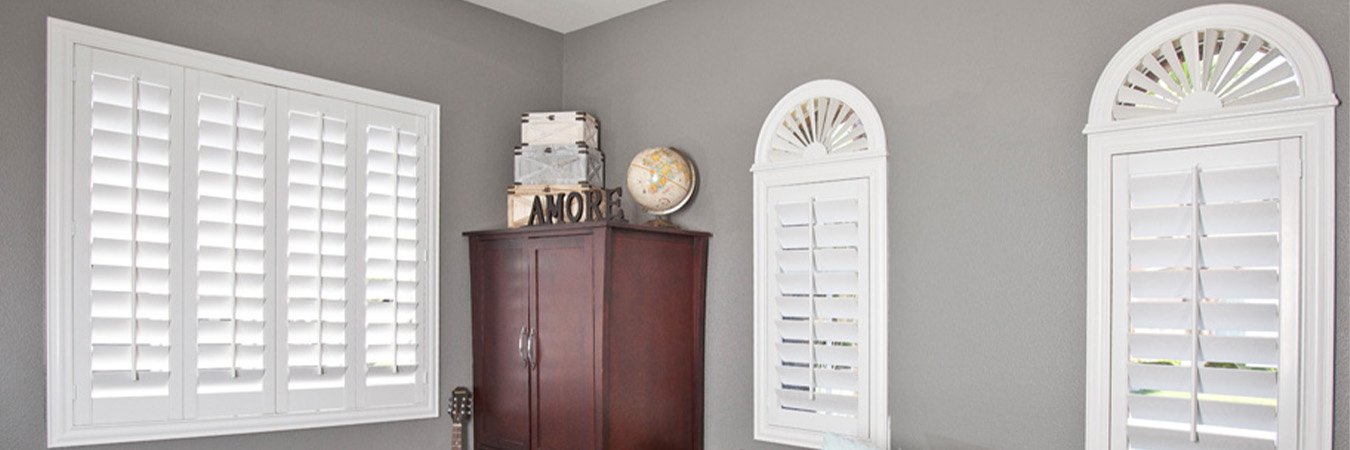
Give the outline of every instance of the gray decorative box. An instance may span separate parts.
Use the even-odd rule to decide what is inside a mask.
[[[604,187],[604,156],[600,150],[573,143],[560,145],[527,145],[517,147],[514,152],[515,183],[523,185],[554,185],[579,184],[597,187]]]
[[[593,149],[599,149],[599,123],[596,118],[584,112],[578,111],[565,111],[561,112],[549,112],[527,113],[522,115],[521,143],[526,146],[547,145],[582,144]]]

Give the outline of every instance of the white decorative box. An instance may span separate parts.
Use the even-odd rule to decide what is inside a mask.
[[[542,145],[583,144],[590,148],[599,148],[599,122],[592,116],[582,111],[566,111],[564,112],[551,112],[527,113],[522,115],[522,145],[527,146]]]
[[[555,185],[578,184],[604,188],[604,157],[600,150],[573,143],[560,145],[533,145],[517,147],[514,153],[515,183],[523,185]]]

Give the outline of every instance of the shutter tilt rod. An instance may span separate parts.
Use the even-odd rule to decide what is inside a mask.
[[[239,97],[231,95],[231,159],[231,194],[232,200],[231,211],[232,215],[231,219],[233,230],[231,237],[232,256],[231,265],[232,274],[231,293],[232,306],[231,311],[231,377],[237,379],[239,375],[238,362],[238,319],[237,315],[238,303],[238,254],[239,250],[238,241],[239,226],[238,213],[239,141]]]
[[[808,345],[809,357],[808,361],[809,391],[809,399],[814,401],[816,397],[817,384],[816,375],[817,364],[816,357],[816,317],[815,302],[817,293],[815,277],[815,251],[816,247],[815,230],[815,198],[811,197],[808,201],[808,262],[807,273],[809,285],[809,292],[808,307],[809,311],[808,328]]]
[[[1191,296],[1192,309],[1191,313],[1191,378],[1190,397],[1191,405],[1189,430],[1191,442],[1198,442],[1199,402],[1198,404],[1199,367],[1201,363],[1199,359],[1200,335],[1199,325],[1201,285],[1200,272],[1200,234],[1201,230],[1200,223],[1200,169],[1197,164],[1192,170],[1191,247],[1191,273],[1192,277]]]
[[[393,226],[394,224],[393,261],[394,268],[393,279],[393,324],[394,342],[393,347],[394,353],[393,370],[395,374],[400,373],[398,332],[399,318],[399,281],[398,268],[399,262],[398,253],[400,242],[398,230],[398,223],[400,219],[398,190],[399,178],[398,168],[399,164],[399,147],[402,136],[399,127],[395,126],[393,130],[394,140],[392,149],[393,163],[392,177],[393,181],[392,199],[394,203]],[[527,348],[532,344],[533,334],[532,328],[531,336],[527,337]],[[532,352],[527,352],[527,356],[532,359]]]
[[[326,122],[326,115],[319,111],[318,117],[317,156],[318,168],[317,197],[316,234],[317,240],[316,261],[319,286],[316,292],[316,298],[319,308],[316,323],[317,334],[316,340],[319,359],[317,360],[318,371],[321,376],[326,375],[326,371],[323,358],[325,349],[325,344],[323,340],[323,328],[324,322],[322,316],[324,301],[322,296],[324,279],[323,274],[323,250],[322,242],[324,237],[323,224],[324,162],[325,143],[324,138]]]
[[[139,174],[139,76],[133,75],[131,79],[132,88],[131,109],[131,205],[132,227],[131,239],[132,243],[132,273],[133,281],[131,313],[132,323],[132,333],[131,340],[133,351],[131,367],[134,381],[140,381],[139,372],[139,297],[139,240],[138,232],[139,224],[137,179]]]

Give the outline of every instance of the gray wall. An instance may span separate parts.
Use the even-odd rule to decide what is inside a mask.
[[[1134,35],[1167,15],[1208,2],[1193,0],[888,1],[736,0],[673,0],[564,37],[564,106],[594,112],[602,121],[609,180],[620,180],[632,155],[646,146],[675,146],[690,155],[700,170],[701,194],[673,221],[714,234],[709,272],[707,353],[706,430],[708,449],[781,449],[752,440],[752,405],[751,166],[758,130],[772,106],[791,88],[815,78],[837,78],[856,84],[878,106],[890,143],[890,404],[895,445],[906,450],[1079,449],[1083,448],[1085,345],[1085,125],[1091,89],[1110,58]],[[1342,99],[1346,99],[1348,3],[1344,0],[1260,1],[1301,25],[1320,43],[1330,61]],[[1350,449],[1350,407],[1347,276],[1338,270],[1337,449]],[[1340,227],[1346,229],[1350,183],[1346,158],[1337,167]],[[1347,147],[1345,106],[1338,111],[1338,154]],[[1337,242],[1340,268],[1350,257],[1343,232]]]
[[[404,0],[383,2],[352,0],[148,0],[88,1],[5,0],[0,6],[0,220],[0,378],[0,449],[33,449],[45,447],[45,415],[43,293],[45,150],[45,22],[48,15],[94,26],[436,103],[442,106],[442,248],[441,393],[470,382],[467,255],[462,231],[500,226],[503,221],[502,194],[511,177],[509,151],[519,138],[518,116],[522,111],[555,109],[561,105],[562,36],[457,0]],[[126,445],[115,448],[160,449],[244,449],[449,448],[451,423],[443,416],[439,419],[327,429]]]
[[[455,0],[238,0],[224,3],[199,0],[6,0],[0,12],[0,290],[0,448],[41,449],[45,441],[43,309],[45,20],[46,15],[442,104],[443,161],[442,390],[470,382],[467,278],[462,231],[501,225],[501,189],[512,178],[506,151],[517,140],[516,113],[565,107],[589,110],[602,118],[611,185],[620,185],[627,160],[646,146],[667,145],[683,149],[699,164],[702,194],[674,219],[685,226],[715,232],[709,269],[706,444],[710,450],[783,448],[751,440],[750,164],[757,131],[769,109],[786,91],[812,78],[837,77],[859,86],[878,106],[890,137],[891,406],[896,444],[906,450],[1081,449],[1083,424],[1085,141],[1081,134],[1091,87],[1108,60],[1123,43],[1152,22],[1202,1],[1174,0],[993,2],[953,0],[939,2],[763,0],[675,0],[563,37]],[[446,448],[449,421],[442,419],[122,446],[117,448]],[[1303,25],[1326,51],[1339,88],[1346,86],[1348,5],[1343,0],[1268,1],[1261,3]],[[1337,449],[1350,449],[1350,337],[1347,277],[1338,270]],[[1350,224],[1350,160],[1338,160],[1338,217]],[[1339,111],[1339,150],[1346,146],[1344,106]],[[1350,255],[1344,232],[1337,243],[1341,265]]]

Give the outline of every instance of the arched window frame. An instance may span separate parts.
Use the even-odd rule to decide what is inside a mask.
[[[826,433],[832,432],[868,441],[889,449],[889,430],[887,378],[887,218],[886,137],[879,115],[870,100],[857,88],[839,80],[817,80],[801,85],[784,96],[767,117],[759,135],[753,172],[754,184],[755,282],[755,439],[789,445],[819,448]],[[776,419],[773,411],[779,407],[775,391],[779,388],[777,347],[778,337],[773,330],[777,316],[775,279],[778,269],[772,253],[777,249],[770,240],[769,228],[774,225],[769,200],[769,192],[776,187],[804,188],[809,192],[813,184],[851,181],[862,187],[856,191],[866,196],[863,222],[867,228],[861,264],[867,265],[860,273],[859,286],[867,299],[857,307],[858,322],[866,336],[862,339],[867,347],[861,354],[863,361],[859,368],[861,389],[859,414],[846,424],[847,430],[839,430],[837,419],[789,423]],[[817,97],[838,100],[850,107],[865,131],[867,143],[864,150],[832,153],[817,147],[800,155],[781,157],[772,154],[776,134],[793,109]],[[835,422],[833,427],[822,422]]]
[[[1334,339],[1334,108],[1339,103],[1332,91],[1331,74],[1320,48],[1304,30],[1288,19],[1264,9],[1242,5],[1211,5],[1188,10],[1159,21],[1129,41],[1107,65],[1094,91],[1085,133],[1088,138],[1086,449],[1114,449],[1125,440],[1112,434],[1112,209],[1112,161],[1114,157],[1173,149],[1295,138],[1301,142],[1299,235],[1298,282],[1300,315],[1297,319],[1297,336],[1280,337],[1295,340],[1301,346],[1297,358],[1297,405],[1281,407],[1280,418],[1292,413],[1294,436],[1280,434],[1279,450],[1327,450],[1332,446]],[[1206,29],[1237,30],[1260,36],[1282,53],[1292,65],[1300,90],[1297,96],[1242,106],[1203,108],[1141,118],[1117,119],[1112,115],[1118,93],[1129,71],[1165,42]]]

